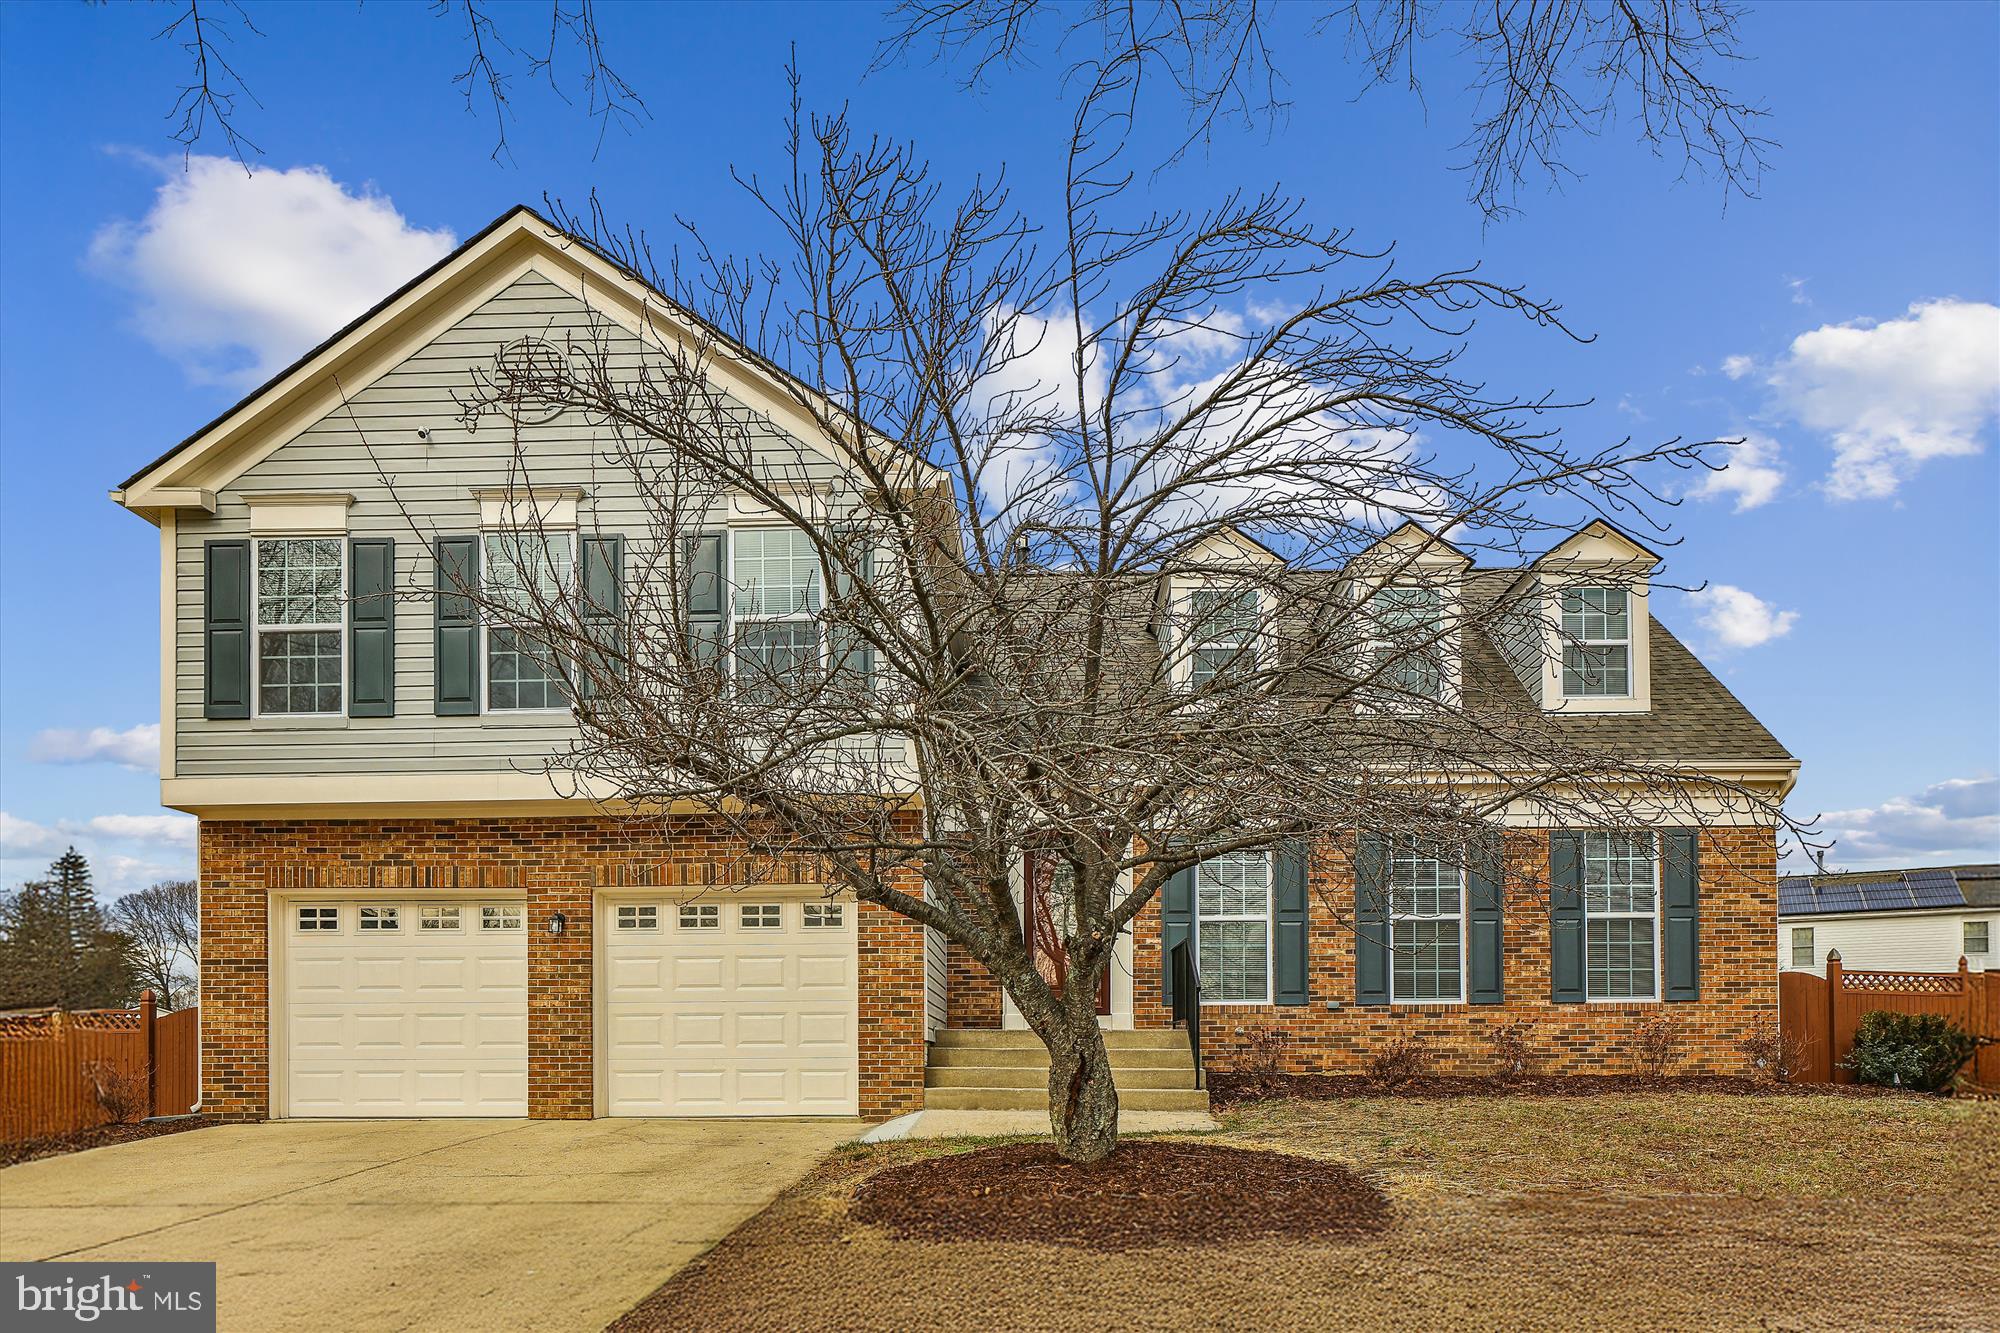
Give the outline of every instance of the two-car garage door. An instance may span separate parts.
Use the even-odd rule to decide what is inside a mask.
[[[853,905],[819,898],[737,892],[687,904],[671,898],[606,900],[598,920],[600,1113],[637,1116],[854,1114],[857,1108],[856,957]],[[294,1116],[525,1116],[528,1112],[528,920],[522,900],[370,899],[290,899],[281,906],[282,1113]]]

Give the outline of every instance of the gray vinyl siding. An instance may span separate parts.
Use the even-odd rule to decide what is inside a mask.
[[[1542,697],[1544,650],[1543,623],[1531,610],[1538,600],[1526,600],[1504,611],[1497,619],[1494,641],[1504,659],[1531,699],[1539,706],[1544,703]]]
[[[588,494],[578,510],[581,529],[642,535],[649,527],[640,497],[620,471],[605,466],[596,432],[575,413],[519,430],[528,476],[514,467],[514,426],[491,414],[469,428],[453,395],[467,396],[502,345],[523,335],[593,345],[603,337],[617,365],[636,367],[644,354],[640,342],[623,332],[607,338],[604,321],[546,279],[531,273],[479,307],[349,402],[264,458],[218,494],[216,514],[181,510],[176,527],[175,765],[179,777],[534,770],[539,760],[560,751],[576,730],[564,714],[441,717],[433,714],[433,607],[427,599],[400,601],[395,624],[395,717],[219,720],[203,717],[202,603],[204,542],[250,536],[249,495],[274,492],[345,492],[356,496],[348,515],[348,535],[393,537],[398,589],[431,587],[431,535],[479,531],[480,513],[473,487],[580,485]],[[821,459],[810,470],[832,479],[838,470]],[[773,447],[791,457],[792,443],[774,434]]]
[[[925,980],[926,1040],[934,1039],[937,1032],[947,1025],[947,940],[943,933],[933,928],[925,928]]]

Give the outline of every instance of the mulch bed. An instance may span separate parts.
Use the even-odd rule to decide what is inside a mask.
[[[1719,1075],[1652,1076],[1648,1075],[1565,1075],[1512,1077],[1456,1075],[1424,1075],[1390,1087],[1365,1075],[1299,1074],[1253,1074],[1211,1071],[1208,1078],[1211,1101],[1216,1107],[1274,1098],[1317,1100],[1389,1096],[1439,1099],[1478,1096],[1580,1096],[1644,1093],[1684,1093],[1751,1096],[1911,1096],[1909,1090],[1857,1084],[1793,1084]]]
[[[1179,1141],[1125,1142],[1103,1161],[1085,1166],[1064,1162],[1047,1144],[1014,1144],[914,1161],[875,1172],[855,1190],[851,1218],[884,1228],[899,1239],[930,1241],[1034,1241],[1099,1250],[1222,1244],[1266,1237],[1353,1238],[1382,1231],[1390,1221],[1387,1200],[1373,1186],[1340,1165],[1286,1154]]]
[[[220,1122],[210,1117],[189,1116],[180,1118],[131,1124],[107,1124],[65,1134],[22,1141],[0,1143],[0,1167],[8,1166],[115,1144],[130,1142],[203,1128]]]

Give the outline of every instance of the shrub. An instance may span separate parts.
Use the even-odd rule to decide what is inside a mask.
[[[135,1123],[142,1118],[145,1110],[146,1089],[144,1073],[135,1073],[106,1061],[92,1059],[81,1066],[82,1075],[91,1086],[95,1098],[110,1123]]]
[[[1529,1039],[1535,1027],[1533,1019],[1523,1019],[1499,1025],[1489,1030],[1488,1036],[1498,1063],[1500,1076],[1514,1078],[1531,1074],[1535,1056]]]
[[[1977,1049],[1976,1039],[1939,1014],[1912,1015],[1886,1011],[1871,1011],[1862,1017],[1845,1066],[1862,1082],[1887,1086],[1904,1086],[1927,1093],[1948,1089],[1958,1071]]]
[[[1278,1026],[1266,1025],[1248,1030],[1244,1042],[1244,1056],[1241,1068],[1246,1090],[1252,1096],[1261,1098],[1281,1095],[1287,1088],[1285,1060],[1291,1044],[1291,1036]]]
[[[1803,1071],[1809,1044],[1806,1040],[1786,1033],[1780,1024],[1771,1023],[1741,1043],[1739,1048],[1750,1061],[1757,1076],[1773,1082],[1789,1081]]]
[[[1679,1055],[1683,1037],[1682,1027],[1675,1019],[1662,1014],[1650,1019],[1639,1027],[1636,1034],[1636,1046],[1639,1059],[1653,1077],[1663,1077]]]
[[[1431,1053],[1423,1038],[1413,1033],[1396,1038],[1372,1054],[1367,1061],[1366,1077],[1371,1084],[1384,1091],[1391,1091],[1427,1073],[1431,1062]]]

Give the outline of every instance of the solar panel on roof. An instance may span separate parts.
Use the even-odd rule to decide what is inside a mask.
[[[1964,905],[1965,899],[1955,879],[1947,878],[1944,882],[1930,881],[1911,884],[1915,905],[1919,907],[1952,907]]]
[[[1781,915],[1808,913],[1816,909],[1815,898],[1810,881],[1802,878],[1786,878],[1779,881],[1778,892],[1778,908]]]
[[[1818,911],[1828,912],[1857,911],[1863,908],[1862,896],[1858,888],[1850,883],[1822,887],[1817,893]]]
[[[1900,882],[1876,882],[1859,885],[1865,910],[1892,910],[1911,907],[1914,901],[1909,889]]]

